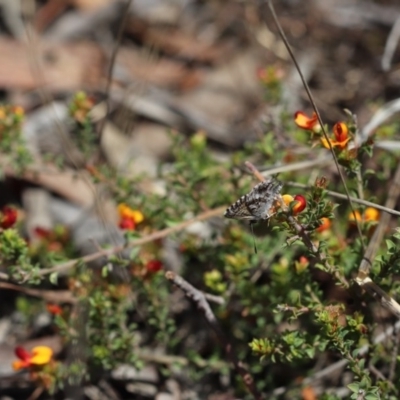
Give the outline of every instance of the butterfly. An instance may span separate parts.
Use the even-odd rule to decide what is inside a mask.
[[[268,220],[271,216],[270,212],[274,202],[281,190],[283,185],[281,182],[271,177],[270,179],[262,182],[257,185],[248,193],[239,198],[235,203],[228,207],[224,215],[227,218],[250,220],[251,223],[260,220]]]

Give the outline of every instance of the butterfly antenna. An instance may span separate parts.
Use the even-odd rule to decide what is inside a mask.
[[[254,225],[255,221],[250,221],[250,225],[253,238],[254,250],[255,254],[257,254],[257,250],[255,238],[253,227],[253,223]]]

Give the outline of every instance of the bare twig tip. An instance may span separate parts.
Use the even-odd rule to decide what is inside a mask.
[[[174,280],[175,278],[175,273],[171,271],[166,271],[165,276],[168,280]]]

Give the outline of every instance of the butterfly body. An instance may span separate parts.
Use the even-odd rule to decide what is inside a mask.
[[[252,221],[265,220],[271,217],[270,211],[276,199],[282,188],[283,184],[272,178],[271,179],[260,183],[253,188],[250,192],[241,197],[227,209],[224,215],[226,218],[241,219]]]

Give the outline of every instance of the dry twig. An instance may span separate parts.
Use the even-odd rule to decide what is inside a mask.
[[[24,287],[14,284],[6,282],[0,282],[0,288],[3,289],[18,291],[26,295],[40,298],[48,302],[55,303],[67,303],[71,304],[76,303],[77,299],[73,296],[71,292],[67,290],[48,290],[28,288]]]
[[[40,276],[45,276],[54,273],[64,273],[75,266],[79,262],[83,262],[85,263],[93,261],[103,257],[109,257],[126,249],[136,247],[165,237],[183,230],[195,222],[202,221],[218,216],[222,215],[226,208],[226,205],[215,209],[209,210],[189,220],[183,222],[173,227],[164,229],[150,234],[139,239],[134,240],[124,245],[115,246],[107,249],[103,249],[97,252],[78,259],[73,259],[63,263],[56,265],[52,267],[40,270],[37,274]],[[10,280],[10,276],[8,274],[0,272],[0,279],[6,280]],[[28,275],[25,279],[29,279]]]
[[[384,53],[382,57],[381,64],[383,71],[389,71],[391,66],[392,59],[395,52],[396,47],[399,42],[400,38],[400,17],[398,17],[393,25],[386,42]]]

